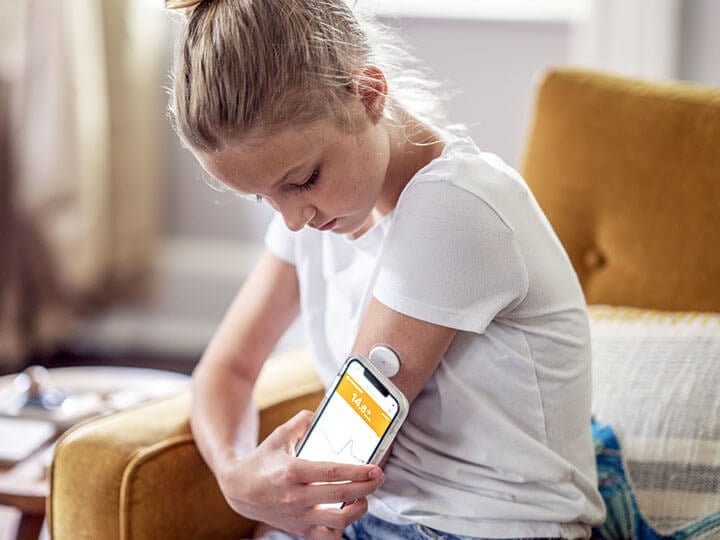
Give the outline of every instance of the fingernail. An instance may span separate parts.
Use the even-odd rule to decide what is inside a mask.
[[[382,470],[378,468],[374,468],[370,470],[368,475],[370,479],[375,479],[379,478],[382,474]]]

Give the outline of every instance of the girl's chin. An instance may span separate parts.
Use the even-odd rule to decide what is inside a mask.
[[[374,225],[376,221],[371,216],[362,223],[355,222],[350,225],[341,224],[345,226],[337,225],[333,228],[333,232],[344,234],[350,234],[353,238],[357,238],[361,236],[365,233]]]

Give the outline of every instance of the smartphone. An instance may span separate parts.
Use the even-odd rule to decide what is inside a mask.
[[[308,430],[296,447],[296,457],[313,461],[326,461],[350,464],[379,464],[388,450],[408,413],[408,401],[398,388],[362,355],[353,354],[347,359],[317,410]]]

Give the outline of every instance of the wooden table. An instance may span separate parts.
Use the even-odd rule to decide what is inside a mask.
[[[188,376],[173,372],[150,369],[100,366],[58,368],[49,370],[51,384],[64,390],[69,393],[78,393],[90,391],[97,392],[103,399],[105,413],[121,409],[146,400],[168,396],[183,391],[189,387],[190,380]],[[0,505],[12,506],[21,512],[17,533],[17,540],[37,540],[41,529],[45,513],[45,504],[49,488],[46,476],[47,469],[51,462],[54,445],[54,440],[24,460],[10,467],[0,466]],[[0,390],[7,389],[14,376],[0,377]]]

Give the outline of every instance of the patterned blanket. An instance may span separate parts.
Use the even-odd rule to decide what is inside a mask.
[[[645,519],[638,507],[637,499],[627,475],[619,442],[611,427],[607,424],[592,420],[592,430],[595,447],[600,491],[607,508],[607,519],[603,525],[593,530],[593,537],[605,540],[707,540],[720,538],[720,511],[712,513],[677,530],[668,535],[659,533]]]

